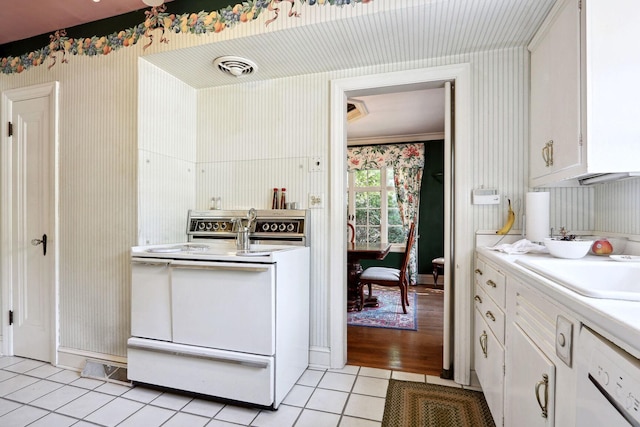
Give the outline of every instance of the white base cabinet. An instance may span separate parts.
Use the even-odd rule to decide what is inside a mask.
[[[474,362],[475,370],[484,393],[488,406],[497,425],[502,425],[504,397],[504,383],[505,351],[504,347],[505,333],[505,316],[504,312],[505,296],[505,276],[496,266],[484,261],[476,259],[475,280],[474,341]]]
[[[498,264],[478,253],[476,259],[474,327],[474,367],[496,425],[525,427],[550,426],[575,426],[575,388],[576,380],[572,348],[579,322],[565,309],[513,275],[499,263]],[[562,396],[561,405],[556,396]]]

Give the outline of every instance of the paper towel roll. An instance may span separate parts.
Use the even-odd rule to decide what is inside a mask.
[[[550,233],[550,192],[529,192],[526,194],[525,219],[525,238],[533,242],[543,242],[544,238],[549,237]]]

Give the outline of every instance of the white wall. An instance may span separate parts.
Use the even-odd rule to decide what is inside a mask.
[[[524,47],[392,64],[195,92],[139,61],[144,54],[216,41],[215,36],[172,35],[169,45],[154,45],[145,53],[141,43],[103,57],[72,57],[67,65],[59,62],[54,68],[36,67],[18,75],[0,75],[0,91],[57,80],[60,84],[60,344],[65,352],[83,354],[88,352],[110,357],[124,357],[129,333],[130,247],[140,242],[160,243],[184,236],[184,229],[175,229],[189,206],[204,208],[210,195],[221,195],[223,207],[268,207],[270,186],[284,186],[291,190],[289,199],[305,206],[308,192],[323,192],[329,199],[328,171],[311,174],[304,171],[306,156],[329,156],[329,81],[333,79],[467,62],[471,64],[473,165],[471,170],[458,172],[472,174],[474,184],[498,188],[503,196],[524,200],[528,172],[526,143],[528,132],[528,58]],[[637,211],[640,195],[636,180],[592,189],[552,189],[552,226],[565,226],[572,230],[598,229],[640,234],[640,224],[630,217]],[[331,249],[325,240],[328,233],[327,209],[312,211],[312,238],[311,343],[315,351],[326,351],[329,340],[327,316],[328,310],[327,255]],[[503,223],[507,206],[474,206],[470,204],[461,207],[473,219],[474,230],[495,230]],[[320,19],[334,19],[326,14],[347,15],[361,9],[348,7],[340,10],[326,9]],[[150,99],[149,104],[138,107],[138,84],[142,99]],[[245,27],[242,31],[265,31],[263,27]],[[150,205],[138,205],[138,188],[144,201]],[[169,171],[167,178],[176,185],[168,187],[163,173]],[[607,212],[607,206],[620,206],[615,213]],[[221,33],[221,37],[235,37],[231,31]]]
[[[179,242],[184,241],[186,226],[186,211],[196,208],[195,194],[196,180],[197,91],[140,58],[138,71],[139,81],[138,172],[138,245]]]

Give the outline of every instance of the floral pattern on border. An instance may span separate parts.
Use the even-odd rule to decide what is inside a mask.
[[[282,3],[290,3],[289,17],[300,17],[296,9],[297,4],[341,6],[370,3],[374,0],[248,0],[216,11],[179,14],[169,14],[165,12],[164,4],[145,12],[146,18],[144,22],[134,27],[107,35],[82,38],[67,37],[64,29],[59,30],[50,36],[50,43],[40,49],[17,56],[0,57],[0,72],[4,74],[20,73],[32,67],[42,65],[49,57],[52,61],[48,68],[56,64],[57,53],[62,53],[62,63],[68,62],[68,55],[85,55],[89,56],[106,55],[121,48],[136,45],[142,36],[150,40],[145,49],[153,42],[152,30],[161,29],[160,43],[168,43],[166,32],[195,34],[218,33],[228,28],[257,19],[260,14],[266,11],[274,16],[265,22],[266,26],[278,18],[281,6],[276,7]]]
[[[424,143],[406,143],[404,144],[395,144],[349,147],[347,151],[347,167],[349,171],[355,170],[378,169],[385,167],[393,167],[394,173],[394,182],[396,189],[396,195],[405,232],[408,232],[410,221],[418,221],[420,185],[425,162]],[[417,283],[417,245],[414,245],[411,251],[409,265],[409,276],[412,283]]]

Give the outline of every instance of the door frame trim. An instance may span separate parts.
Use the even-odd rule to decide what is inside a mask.
[[[379,88],[424,84],[441,81],[454,81],[456,86],[455,97],[455,157],[451,157],[454,147],[445,147],[445,188],[451,189],[451,203],[445,203],[445,220],[450,221],[450,225],[445,224],[445,253],[452,255],[445,268],[452,273],[453,301],[453,360],[454,380],[461,384],[469,384],[471,379],[471,272],[473,248],[473,221],[469,211],[468,195],[472,189],[471,158],[472,147],[471,134],[471,66],[467,63],[332,80],[330,90],[330,130],[329,163],[330,210],[329,215],[329,250],[328,257],[330,360],[330,368],[342,368],[347,360],[346,305],[346,250],[338,250],[346,247],[346,235],[344,231],[346,222],[346,175],[344,166],[346,149],[346,105],[347,95],[352,96]],[[447,159],[451,160],[457,172],[455,181]]]
[[[11,266],[12,262],[11,239],[12,231],[11,227],[13,206],[12,197],[12,142],[8,134],[8,124],[12,119],[14,102],[44,97],[49,97],[49,143],[52,144],[49,161],[49,165],[52,176],[49,188],[51,211],[49,221],[52,226],[49,236],[48,254],[52,257],[51,261],[53,273],[53,286],[50,304],[50,363],[57,365],[57,349],[59,341],[59,264],[58,260],[59,246],[59,150],[59,82],[55,81],[47,83],[11,89],[2,92],[0,108],[1,113],[0,133],[0,204],[0,233],[3,237],[0,243],[0,289],[2,297],[0,320],[2,335],[1,352],[5,355],[13,355],[13,330],[8,321],[8,313],[12,308],[12,298],[13,294]]]

